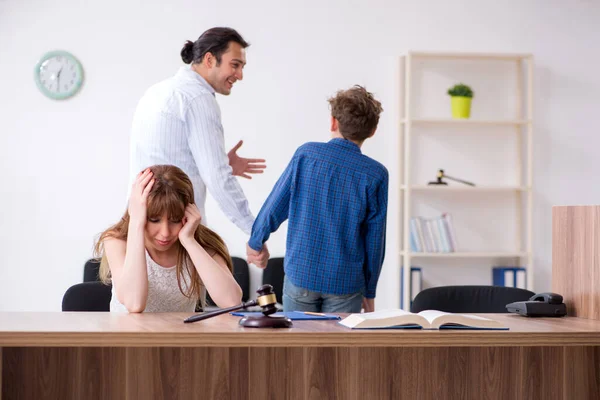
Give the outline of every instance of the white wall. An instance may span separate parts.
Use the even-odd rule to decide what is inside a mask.
[[[597,176],[599,66],[600,4],[594,1],[466,1],[306,1],[293,3],[276,1],[118,1],[86,2],[67,0],[57,2],[4,0],[0,2],[0,164],[3,179],[0,200],[0,310],[59,310],[63,292],[71,285],[81,281],[83,263],[91,254],[94,236],[119,218],[125,206],[128,159],[128,133],[134,106],[146,87],[174,73],[181,63],[178,53],[185,39],[195,40],[203,30],[213,26],[233,26],[251,43],[244,81],[237,84],[229,98],[219,97],[228,147],[244,138],[243,155],[268,158],[268,172],[242,184],[255,214],[298,145],[329,138],[327,96],[353,84],[365,84],[383,103],[385,110],[376,136],[365,144],[363,152],[385,163],[391,174],[387,257],[379,286],[377,307],[396,307],[398,253],[398,151],[398,56],[410,50],[508,52],[526,52],[535,55],[534,259],[537,266],[536,290],[550,290],[551,252],[551,205],[599,203]],[[33,66],[41,55],[54,48],[70,51],[84,63],[85,83],[79,96],[61,103],[44,98],[33,82]],[[209,224],[225,238],[233,255],[243,254],[246,237],[225,219],[212,200],[208,202]],[[430,272],[430,282],[440,284],[440,276],[468,275],[469,283],[489,283],[489,272],[470,269]],[[271,239],[271,255],[282,255],[285,236],[284,228]]]

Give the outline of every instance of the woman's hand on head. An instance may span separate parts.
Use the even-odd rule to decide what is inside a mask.
[[[147,217],[147,199],[154,183],[153,174],[151,170],[148,168],[139,174],[138,174],[132,186],[132,190],[129,199],[128,210],[131,220],[135,222],[140,222],[145,224]]]
[[[196,231],[201,221],[201,215],[199,210],[195,204],[191,203],[186,206],[184,217],[182,221],[183,222],[183,226],[178,235],[180,242],[185,246],[186,241],[195,240],[194,237]]]

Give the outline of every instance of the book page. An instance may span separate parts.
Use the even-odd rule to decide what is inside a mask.
[[[481,328],[503,328],[502,324],[494,320],[474,315],[466,314],[455,314],[432,310],[428,310],[418,313],[428,320],[433,328],[438,328],[443,325],[457,325],[466,327]]]
[[[391,310],[385,310],[377,311],[369,313],[363,313],[359,315],[366,320],[374,320],[388,318],[396,317],[404,315],[412,315],[412,313],[399,309],[395,309]]]
[[[433,324],[433,321],[437,318],[441,316],[448,315],[452,315],[452,314],[436,310],[426,310],[418,313],[418,315],[420,315],[426,319],[430,324]]]
[[[406,326],[412,326],[429,327],[429,322],[422,317],[416,314],[397,309],[395,310],[385,310],[368,313],[361,313],[351,314],[339,323],[350,328],[355,328],[359,329],[363,328],[368,329],[397,327]]]

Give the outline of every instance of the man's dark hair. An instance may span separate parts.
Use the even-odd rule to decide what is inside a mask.
[[[193,63],[201,63],[205,54],[210,52],[217,59],[217,66],[220,66],[222,55],[228,48],[229,43],[233,41],[237,43],[244,48],[250,46],[235,29],[224,27],[215,27],[206,31],[194,42],[190,41],[186,41],[180,53],[184,63],[188,64]]]
[[[371,93],[361,86],[357,85],[347,90],[338,91],[335,96],[328,99],[331,109],[331,114],[338,122],[339,131],[343,137],[347,139],[361,142],[370,137],[377,127],[379,120],[379,116],[383,109],[380,102],[375,99]]]

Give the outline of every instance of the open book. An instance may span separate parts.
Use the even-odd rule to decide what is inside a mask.
[[[426,310],[419,313],[412,313],[401,310],[384,310],[369,313],[357,314],[352,314],[339,322],[340,324],[353,329],[408,329],[412,328],[433,329],[464,329],[487,330],[509,330],[497,321],[473,315],[448,313],[434,310]]]

